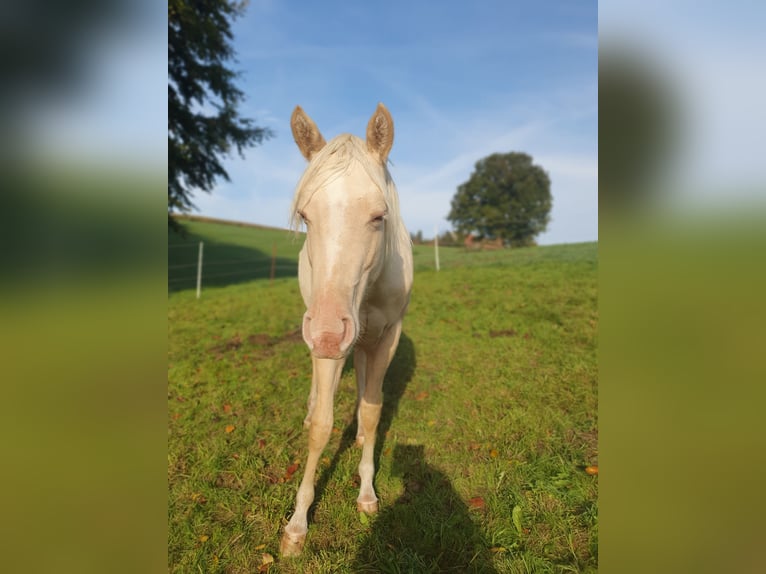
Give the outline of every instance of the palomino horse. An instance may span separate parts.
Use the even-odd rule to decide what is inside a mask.
[[[381,415],[383,378],[397,347],[403,318],[409,302],[413,275],[410,237],[400,217],[397,192],[386,166],[394,135],[393,119],[387,109],[380,103],[368,123],[365,143],[354,135],[343,134],[326,143],[313,121],[298,107],[292,112],[291,127],[295,141],[309,164],[298,185],[292,207],[293,227],[306,226],[306,239],[299,258],[299,284],[307,310],[303,318],[302,335],[311,352],[313,372],[305,425],[309,430],[309,449],[304,475],[297,493],[295,511],[284,531],[280,546],[282,555],[295,555],[301,552],[307,533],[307,512],[314,499],[314,481],[318,460],[328,441],[333,425],[333,401],[346,357],[353,351],[358,391],[357,408],[357,443],[363,445],[359,472],[361,483],[357,504],[359,512],[372,513],[377,512],[378,502],[373,485],[376,430]]]

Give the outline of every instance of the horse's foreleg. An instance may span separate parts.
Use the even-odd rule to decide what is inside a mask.
[[[280,545],[280,550],[283,556],[298,555],[301,551],[307,534],[307,513],[314,499],[314,480],[319,459],[329,439],[333,423],[333,399],[342,370],[343,360],[338,360],[313,358],[314,380],[316,387],[315,402],[309,428],[309,444],[308,455],[303,477],[297,493],[295,512],[285,528]]]
[[[357,400],[356,404],[357,422],[357,426],[356,441],[357,445],[363,445],[364,441],[364,429],[361,412],[361,402],[365,392],[366,382],[367,356],[365,349],[357,348],[354,352],[354,365],[357,383]]]
[[[401,321],[388,330],[375,348],[367,351],[365,389],[359,405],[359,414],[364,434],[364,440],[361,460],[359,466],[360,484],[360,491],[357,501],[358,510],[367,513],[375,513],[378,509],[378,500],[373,487],[374,469],[374,451],[376,436],[376,432],[382,409],[382,385],[385,373],[393,357],[397,347],[401,331]]]
[[[312,375],[312,379],[310,391],[307,403],[307,414],[304,420],[304,428],[308,429],[310,426],[314,409],[316,403],[317,385],[317,374],[316,369],[313,369]]]

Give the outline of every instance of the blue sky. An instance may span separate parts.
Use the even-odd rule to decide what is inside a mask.
[[[247,96],[241,113],[274,130],[276,137],[226,162],[232,182],[221,182],[211,194],[197,193],[194,201],[203,215],[286,227],[291,196],[305,165],[290,133],[289,118],[295,105],[301,105],[317,123],[327,140],[344,131],[363,137],[367,122],[378,101],[383,102],[393,114],[396,135],[389,166],[399,191],[404,220],[411,231],[422,230],[427,237],[450,227],[445,218],[457,186],[468,179],[476,161],[491,153],[517,151],[528,152],[552,179],[553,211],[548,230],[537,239],[542,244],[597,240],[597,2],[505,2],[282,2],[253,0],[234,27],[240,84]]]
[[[457,186],[468,179],[476,161],[492,152],[527,151],[551,174],[554,205],[549,230],[538,239],[545,244],[597,239],[597,41],[631,45],[669,82],[683,112],[683,142],[677,153],[670,208],[713,207],[737,197],[762,201],[766,169],[762,146],[766,125],[766,75],[762,74],[766,37],[762,32],[766,4],[742,0],[712,7],[684,0],[669,3],[658,0],[611,0],[596,7],[596,2],[391,2],[379,7],[366,2],[283,2],[254,0],[235,28],[241,84],[248,97],[242,113],[273,129],[278,137],[225,162],[233,181],[220,183],[211,195],[198,192],[195,197],[202,214],[286,227],[290,199],[305,164],[291,137],[288,120],[295,104],[303,105],[328,138],[347,131],[361,136],[378,100],[389,106],[397,126],[391,170],[399,189],[405,222],[413,232],[448,228],[445,217]],[[41,93],[26,111],[32,138],[40,153],[83,163],[130,165],[140,169],[165,170],[167,153],[167,19],[167,3],[137,0],[132,5],[141,16],[119,31],[109,28],[88,38],[88,82],[75,97],[60,99]]]

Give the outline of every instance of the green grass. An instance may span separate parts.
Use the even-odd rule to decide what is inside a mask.
[[[299,330],[303,307],[296,279],[288,277],[206,288],[198,301],[193,290],[176,290],[169,293],[168,452],[169,520],[168,559],[171,572],[258,572],[264,552],[275,556],[269,572],[595,572],[597,567],[597,477],[586,474],[583,467],[597,463],[597,256],[596,243],[476,253],[442,248],[442,271],[434,272],[430,248],[415,246],[416,274],[412,300],[397,354],[386,377],[375,486],[381,501],[379,515],[367,518],[356,513],[358,449],[353,445],[355,388],[352,369],[346,369],[335,402],[335,429],[318,470],[316,500],[302,557],[282,560],[278,555],[279,534],[292,510],[308,447],[302,424],[310,380],[310,359]],[[195,232],[220,241],[221,229],[198,223]],[[252,246],[264,241],[260,230],[250,230]]]

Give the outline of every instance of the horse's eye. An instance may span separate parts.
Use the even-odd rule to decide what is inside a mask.
[[[385,218],[386,214],[384,213],[379,213],[381,214],[374,215],[371,220],[372,223],[379,224],[383,222]]]
[[[308,224],[310,222],[303,211],[298,211],[298,214],[304,224]]]

